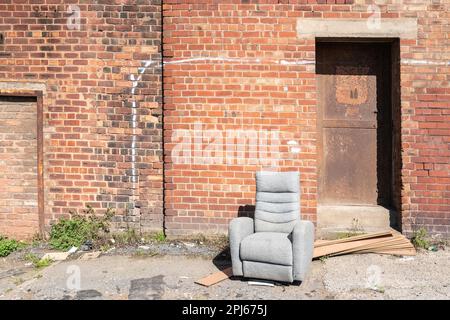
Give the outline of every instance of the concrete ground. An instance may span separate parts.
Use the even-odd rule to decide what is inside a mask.
[[[6,258],[0,258],[0,299],[450,299],[450,251],[448,247],[436,252],[421,251],[416,257],[397,257],[372,254],[343,256],[313,261],[308,279],[300,285],[289,285],[277,284],[273,287],[249,285],[247,281],[239,279],[229,279],[208,288],[195,284],[195,280],[217,271],[216,265],[224,265],[228,262],[219,256],[214,259],[213,249],[195,249],[192,244],[191,249],[182,248],[171,252],[146,248],[145,250],[117,250],[91,260],[78,260],[75,256],[42,269],[36,269],[23,259],[24,253],[15,253]]]

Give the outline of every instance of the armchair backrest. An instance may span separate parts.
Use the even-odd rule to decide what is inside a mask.
[[[299,172],[270,172],[262,171],[256,173],[256,196],[255,219],[255,232],[281,232],[288,233],[292,232],[294,226],[300,218],[300,193]]]

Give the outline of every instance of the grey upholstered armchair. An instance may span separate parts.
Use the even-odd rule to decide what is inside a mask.
[[[232,220],[229,227],[229,234],[233,276],[271,280],[291,283],[295,280],[303,281],[306,275],[313,256],[314,226],[310,221],[300,221],[300,195],[299,172],[256,172],[256,198],[255,219],[240,217]]]

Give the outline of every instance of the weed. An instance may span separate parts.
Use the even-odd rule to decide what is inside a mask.
[[[383,287],[375,286],[376,287],[372,288],[373,291],[384,294],[385,293],[385,289]]]
[[[353,218],[351,227],[345,232],[341,232],[337,234],[337,239],[342,239],[351,237],[363,234],[364,233],[364,229],[357,218]]]
[[[139,249],[133,253],[132,256],[136,258],[140,258],[151,257],[158,255],[158,252],[157,252],[150,250],[145,250]]]
[[[223,249],[229,246],[229,240],[227,235],[219,235],[209,238],[208,239],[206,242],[207,244],[213,246],[217,248]]]
[[[34,234],[32,238],[33,243],[34,242],[37,241],[35,242],[40,242],[45,241],[45,238],[41,233],[37,232],[35,233]]]
[[[26,244],[17,241],[13,239],[9,239],[0,235],[0,257],[5,257],[12,253],[13,252],[23,247]]]
[[[323,255],[325,256],[322,256],[318,259],[323,263],[327,262],[325,261],[331,256],[328,255]]]
[[[357,233],[348,231],[346,232],[338,232],[337,235],[337,239],[342,239],[349,238],[355,236],[360,235],[360,233]]]
[[[201,245],[207,242],[208,241],[207,237],[203,234],[197,234],[194,238],[194,240],[196,243]]]
[[[41,246],[46,243],[46,239],[39,233],[35,233],[32,238],[31,246],[34,248],[40,247]]]
[[[158,231],[158,232],[154,234],[153,239],[157,242],[164,242],[166,241],[166,237],[163,231]]]
[[[446,247],[450,245],[450,243],[445,239],[440,239],[440,238],[435,236],[435,237],[432,238],[430,242],[430,245],[434,246],[437,250],[446,250]]]
[[[227,236],[225,235],[209,235],[207,236],[203,234],[199,233],[184,239],[179,239],[183,241],[193,242],[197,244],[198,245],[204,245],[214,247],[218,249],[225,249],[229,244],[229,240]]]
[[[415,231],[414,231],[413,235],[411,239],[412,244],[417,248],[428,249],[428,248],[430,245],[430,244],[426,238],[427,238],[427,232],[425,228],[423,227],[422,227]]]
[[[42,259],[38,258],[35,254],[30,253],[25,256],[25,260],[26,260],[32,263],[35,268],[40,269],[49,266],[53,261],[53,260],[48,258]]]
[[[140,242],[140,238],[135,229],[129,228],[123,232],[117,233],[113,235],[113,238],[117,244],[127,245],[128,244],[136,244]]]
[[[39,240],[33,240],[31,244],[31,247],[36,248],[40,247],[42,244],[43,243]]]
[[[100,238],[103,233],[109,233],[109,224],[114,212],[112,209],[108,209],[103,217],[96,216],[93,207],[88,206],[83,215],[72,214],[70,219],[61,218],[57,223],[52,226],[50,234],[50,247],[61,250],[66,250],[72,247],[72,246],[79,247],[87,240],[96,240]]]
[[[44,268],[50,265],[53,261],[52,259],[47,258],[39,260],[35,265],[35,268],[40,269],[40,268]]]
[[[138,233],[135,229],[129,228],[125,230],[125,231],[113,234],[113,239],[117,245],[134,245],[142,243],[157,242],[162,243],[166,241],[166,238],[163,232],[161,231],[154,233],[142,234]]]
[[[105,244],[101,246],[100,247],[100,251],[105,252],[106,252],[111,249],[111,246],[109,244]]]

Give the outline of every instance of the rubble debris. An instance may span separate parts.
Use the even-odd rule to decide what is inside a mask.
[[[254,280],[252,281],[248,281],[248,285],[255,286],[264,286],[273,287],[275,286],[274,282],[268,281],[258,280]]]
[[[227,268],[212,274],[199,280],[195,281],[195,283],[208,287],[210,286],[218,283],[229,278],[232,274],[232,269],[233,268],[229,267]]]
[[[68,252],[49,252],[51,253],[47,253],[39,260],[49,259],[47,260],[57,261],[61,261],[65,260],[69,257],[70,253]]]
[[[89,251],[93,249],[93,242],[91,240],[87,240],[81,245],[80,250],[83,251]]]
[[[93,252],[89,252],[85,253],[78,258],[81,260],[89,260],[98,258],[101,254],[103,252],[99,251],[95,251]]]
[[[67,252],[70,254],[76,253],[78,249],[78,247],[76,247],[72,246]]]

